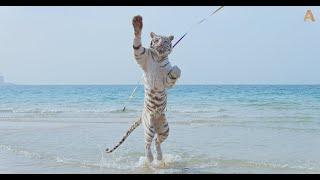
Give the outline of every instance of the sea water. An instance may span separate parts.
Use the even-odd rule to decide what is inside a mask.
[[[164,160],[149,164],[144,156],[144,139],[142,126],[138,127],[118,149],[110,154],[105,154],[105,149],[111,147],[119,141],[129,127],[141,114],[143,105],[143,87],[139,86],[133,98],[127,101],[135,85],[93,85],[29,86],[17,85],[15,86],[0,86],[0,173],[320,173],[320,85],[179,85],[168,91],[168,100],[166,113],[170,129],[169,137],[162,145]],[[155,156],[154,143],[152,147]],[[125,105],[127,110],[122,111]]]

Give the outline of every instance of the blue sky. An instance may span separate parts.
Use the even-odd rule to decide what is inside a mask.
[[[4,74],[7,81],[19,84],[135,84],[141,76],[141,71],[133,60],[132,43],[133,34],[131,18],[138,13],[144,17],[143,44],[148,47],[150,39],[149,35],[151,31],[163,35],[174,35],[176,40],[194,23],[210,14],[216,7],[163,7],[0,7],[0,72]],[[183,72],[178,84],[320,84],[320,7],[254,7],[226,7],[196,28],[176,47],[170,57],[171,63],[179,66]],[[310,8],[313,12],[316,22],[308,23],[303,21],[304,14]]]

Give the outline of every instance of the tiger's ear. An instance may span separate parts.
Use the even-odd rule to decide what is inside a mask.
[[[150,33],[151,38],[153,38],[157,35],[153,32]]]
[[[170,35],[172,36],[169,36],[170,41],[172,41],[174,38],[174,36]]]

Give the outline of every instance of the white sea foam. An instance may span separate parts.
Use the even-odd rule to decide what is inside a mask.
[[[135,166],[135,167],[140,168],[150,168],[154,170],[161,169],[167,169],[175,167],[175,165],[182,162],[182,158],[178,155],[168,154],[164,154],[163,157],[164,158],[160,161],[159,161],[156,159],[152,162],[150,164],[145,156],[140,157],[138,161]]]
[[[38,153],[32,152],[16,147],[9,145],[0,144],[0,150],[3,151],[13,152],[13,153],[24,156],[24,157],[31,158],[40,159],[44,158],[43,156]]]

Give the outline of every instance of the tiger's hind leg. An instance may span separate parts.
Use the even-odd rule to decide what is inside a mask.
[[[145,144],[145,153],[147,158],[150,164],[152,162],[154,158],[153,159],[153,155],[151,151],[151,146],[153,139],[155,135],[155,128],[151,125],[144,124],[145,128],[144,128]]]
[[[163,156],[162,157],[161,143],[165,140],[166,140],[169,134],[169,129],[168,122],[166,120],[165,116],[162,116],[162,119],[160,121],[161,123],[157,129],[157,136],[155,141],[155,145],[157,154],[157,160],[162,160]]]

